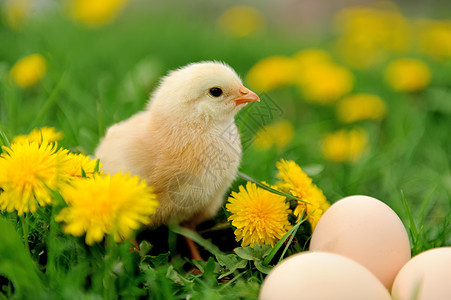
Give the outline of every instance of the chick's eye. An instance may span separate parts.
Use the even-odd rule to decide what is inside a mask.
[[[223,92],[222,89],[218,88],[214,87],[216,88],[211,88],[209,91],[210,95],[215,96],[213,97],[218,97],[222,95]]]

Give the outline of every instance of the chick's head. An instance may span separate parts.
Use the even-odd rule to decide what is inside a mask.
[[[157,111],[161,114],[169,114],[190,119],[214,121],[221,122],[231,120],[240,109],[250,102],[260,101],[258,95],[244,87],[239,77],[231,67],[223,63],[215,62],[201,62],[197,63],[193,63],[179,69],[170,72],[167,76],[163,78],[149,105],[149,109]]]

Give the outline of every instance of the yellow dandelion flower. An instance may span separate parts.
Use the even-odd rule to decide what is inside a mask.
[[[338,102],[336,112],[339,120],[345,123],[350,123],[362,120],[374,120],[383,118],[386,114],[386,105],[384,101],[378,96],[369,94],[362,93],[358,94],[351,95],[345,98]]]
[[[117,173],[119,174],[103,176],[95,173],[91,179],[83,178],[75,179],[72,183],[64,188],[61,193],[68,206],[62,209],[56,217],[56,221],[65,223],[63,227],[64,232],[76,236],[80,236],[86,233],[85,241],[87,245],[91,245],[102,240],[105,235],[110,234],[114,235],[115,240],[119,242],[130,237],[133,231],[138,229],[142,225],[150,224],[150,216],[155,213],[158,203],[152,188],[137,176],[131,176],[128,174]]]
[[[38,145],[52,143],[61,140],[63,137],[63,133],[57,130],[53,127],[43,127],[41,128],[36,128],[31,131],[28,135],[19,135],[14,137],[12,143],[26,143],[26,142],[30,143],[34,142],[38,144]]]
[[[0,155],[0,188],[4,191],[0,193],[0,209],[10,212],[16,210],[20,216],[29,212],[33,213],[37,210],[37,206],[44,206],[52,203],[52,199],[51,190],[57,190],[60,186],[66,182],[66,178],[61,171],[64,167],[65,163],[67,150],[61,149],[57,150],[57,144],[44,144],[40,145],[34,143],[12,144],[11,148],[3,147],[3,154]]]
[[[396,6],[390,2],[384,2],[384,5],[366,6],[351,6],[337,13],[335,17],[335,26],[338,36],[336,43],[336,50],[348,64],[356,68],[365,69],[383,61],[389,55],[393,53],[397,54],[406,52],[410,45],[411,41],[411,26],[408,20],[401,14]]]
[[[86,178],[91,178],[96,172],[96,168],[98,163],[98,159],[91,160],[88,156],[82,154],[68,153],[68,159],[67,166],[63,171],[71,177],[71,178],[78,177],[80,178],[83,177],[83,171]],[[99,168],[101,167],[101,163],[99,163]]]
[[[239,6],[234,6],[226,10],[220,17],[218,21],[219,26],[226,32],[234,36],[243,37],[248,36],[256,32],[261,29],[264,25],[264,18],[260,11],[253,7],[244,5],[237,5]]]
[[[99,26],[104,25],[112,21],[121,11],[130,0],[67,0],[67,6],[70,14],[74,19],[87,26]]]
[[[38,83],[44,76],[46,74],[47,66],[45,58],[39,54],[33,54],[23,58],[17,62],[11,69],[9,73],[10,78],[19,86],[22,88],[27,88],[32,86]]]
[[[238,193],[234,192],[230,196],[226,205],[226,209],[232,214],[228,219],[236,229],[235,231],[236,241],[241,241],[242,247],[250,246],[252,247],[256,244],[273,246],[288,231],[291,226],[288,220],[288,216],[291,212],[288,205],[285,201],[285,197],[270,192],[260,188],[253,183],[247,181],[246,188],[240,185]]]
[[[314,230],[322,214],[328,209],[330,205],[323,193],[316,185],[312,183],[312,179],[293,161],[287,161],[283,159],[275,164],[279,172],[278,177],[282,180],[277,183],[277,187],[282,191],[289,193],[298,198],[309,203],[298,201],[297,207],[295,208],[294,213],[299,219],[304,212],[304,217],[309,216],[307,220],[311,225],[313,231]]]
[[[363,129],[359,128],[348,131],[344,130],[340,130],[336,132],[328,134],[323,138],[322,143],[322,152],[324,157],[328,160],[338,162],[350,161],[351,162],[357,161],[362,155],[368,146],[368,140],[367,133]]]
[[[294,63],[296,64],[296,68],[299,74],[302,75],[306,69],[314,68],[316,65],[324,63],[331,63],[332,59],[331,55],[327,52],[321,49],[311,48],[313,49],[306,49],[298,52],[293,55]]]
[[[270,56],[259,61],[250,69],[246,76],[246,80],[253,89],[260,92],[265,92],[289,85],[293,82],[294,72],[294,68],[293,59],[285,56]]]
[[[268,149],[274,145],[279,149],[281,149],[287,145],[292,139],[294,135],[294,128],[290,121],[283,120],[272,124],[265,126],[258,131],[254,140],[253,143],[256,148],[262,150]]]
[[[25,24],[31,12],[32,4],[32,0],[6,0],[3,5],[3,9],[7,23],[12,29],[17,30],[21,30]]]
[[[410,92],[418,91],[423,89],[430,83],[431,77],[431,73],[429,68],[423,61],[416,59],[403,58],[392,61],[387,67],[385,71],[385,78],[390,87],[397,91]]]
[[[354,82],[354,78],[351,72],[345,67],[332,63],[318,63],[313,67],[306,69],[302,76],[298,76],[298,86],[307,101],[322,104],[327,104],[335,101],[339,98],[347,94],[352,90]]]
[[[419,43],[419,47],[421,52],[429,55],[439,60],[450,59],[451,57],[451,20],[424,20],[418,23]]]

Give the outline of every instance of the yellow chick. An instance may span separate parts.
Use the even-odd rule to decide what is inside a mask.
[[[223,63],[209,61],[190,64],[171,72],[165,77],[151,97],[146,109],[125,120],[110,127],[94,154],[101,160],[104,171],[111,173],[123,171],[138,175],[154,187],[160,204],[156,214],[152,216],[152,222],[155,226],[167,224],[171,221],[193,228],[201,222],[215,216],[223,202],[226,191],[236,176],[241,157],[241,145],[239,133],[234,121],[235,114],[249,102],[260,101],[259,96],[245,87],[236,73],[230,66]]]

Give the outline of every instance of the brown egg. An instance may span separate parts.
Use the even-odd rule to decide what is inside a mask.
[[[388,292],[379,280],[368,270],[351,259],[338,255],[330,253],[318,252],[304,252],[292,256],[284,260],[273,268],[265,279],[262,285],[259,298],[261,300],[274,300],[278,299],[289,300],[299,299],[338,300],[347,300],[351,299],[362,300],[390,300],[391,298]]]
[[[402,222],[393,210],[382,202],[374,198],[366,196],[351,196],[342,199],[333,204],[324,214],[318,223],[312,236],[310,247],[310,251],[322,251],[336,253],[351,258],[368,269],[383,283],[386,288],[390,289],[396,275],[402,267],[411,257],[409,238]]]
[[[400,300],[408,300],[412,299],[421,300],[447,300],[451,299],[451,247],[443,247],[429,250],[419,254],[411,259],[401,270],[396,277],[393,285],[392,292],[393,299]]]

